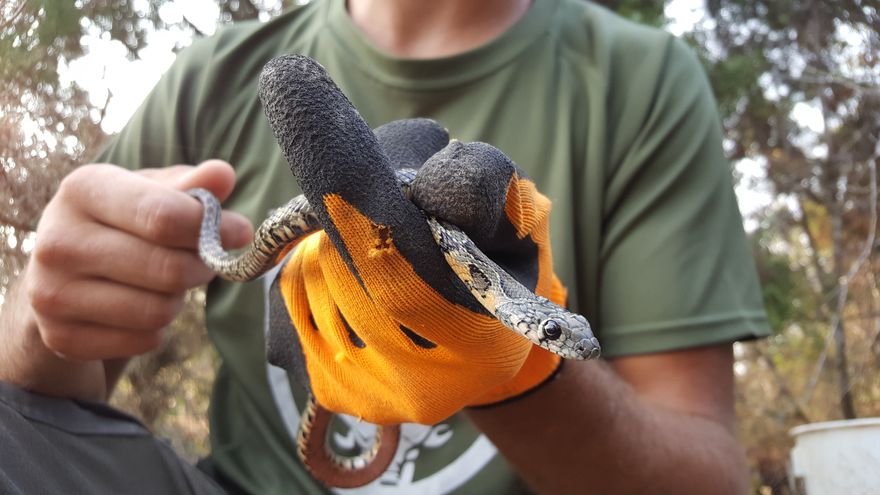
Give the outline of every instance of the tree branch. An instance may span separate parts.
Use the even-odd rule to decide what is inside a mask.
[[[878,143],[874,156],[868,161],[869,173],[869,183],[870,191],[869,206],[871,212],[869,230],[863,247],[859,256],[850,268],[848,273],[845,287],[849,288],[849,283],[867,261],[873,251],[876,235],[876,231],[878,219],[878,213],[877,162],[880,157],[880,143]],[[873,349],[874,346],[880,338],[880,328],[878,328],[871,342],[869,349]],[[864,369],[865,363],[862,368],[855,376],[859,376]],[[854,383],[850,383],[847,392],[852,389]],[[845,299],[847,293],[843,292],[841,296]],[[874,294],[877,290],[876,285],[874,285]],[[873,280],[873,269],[871,273]]]
[[[14,25],[23,12],[27,4],[26,0],[22,0],[18,6],[9,17],[6,18],[0,25],[0,32],[4,31]]]
[[[854,81],[840,76],[818,70],[812,67],[807,67],[802,75],[795,77],[782,75],[782,80],[791,83],[802,83],[825,86],[839,85],[851,90],[860,96],[865,95],[880,95],[880,89],[877,88],[876,83],[858,81]],[[814,73],[813,77],[805,73]]]
[[[781,372],[777,368],[771,357],[767,356],[761,349],[760,346],[754,346],[754,350],[769,369],[775,380],[779,389],[780,395],[784,396],[792,405],[794,409],[794,415],[801,421],[805,423],[812,422],[803,407],[801,403],[795,396],[789,388],[785,379]]]
[[[815,271],[820,293],[825,294],[828,289],[827,278],[828,274],[819,261],[819,257],[816,239],[811,230],[805,207],[803,198],[799,195],[795,195],[801,214],[799,220],[799,224],[807,239],[809,250],[809,258],[812,266]],[[820,307],[825,311],[824,302]]]
[[[827,355],[831,345],[839,331],[848,294],[850,282],[858,273],[873,251],[876,235],[876,230],[878,218],[877,162],[880,157],[880,144],[878,144],[874,155],[868,162],[871,193],[870,198],[871,220],[868,233],[863,247],[859,256],[851,265],[845,276],[841,277],[838,283],[837,305],[836,310],[832,315],[831,322],[832,331],[828,336],[813,373],[805,388],[803,403],[808,403],[814,391],[827,360]],[[843,393],[848,393],[852,385],[847,384]]]
[[[183,19],[187,25],[189,27],[194,30],[198,37],[207,37],[207,33],[201,30],[192,22],[190,20],[186,15],[183,15]]]

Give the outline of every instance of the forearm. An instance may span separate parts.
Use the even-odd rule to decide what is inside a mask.
[[[505,405],[471,410],[468,416],[494,443],[525,480],[540,493],[591,493],[604,494],[655,493],[702,494],[706,493],[729,494],[745,493],[747,480],[743,454],[730,428],[714,420],[680,413],[642,399],[603,362],[572,362],[565,365],[557,378],[531,395]]]

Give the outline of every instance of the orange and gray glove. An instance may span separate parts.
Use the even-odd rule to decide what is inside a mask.
[[[355,416],[377,424],[413,422],[433,425],[466,406],[489,404],[519,396],[549,379],[559,367],[560,359],[506,327],[484,309],[447,263],[427,224],[425,212],[461,227],[485,253],[529,289],[563,305],[566,291],[553,273],[548,230],[550,203],[502,152],[484,143],[450,143],[443,128],[429,120],[401,121],[377,129],[375,136],[319,65],[304,57],[286,56],[269,62],[261,77],[260,95],[274,133],[324,230],[304,239],[284,264],[272,290],[272,319],[268,344],[270,360],[291,369],[326,409]],[[412,201],[404,196],[392,167],[422,166],[411,184]]]

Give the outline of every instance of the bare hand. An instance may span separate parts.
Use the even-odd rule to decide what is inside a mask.
[[[235,181],[233,169],[222,161],[208,161],[197,167],[179,166],[133,172],[111,165],[86,165],[67,176],[46,208],[38,226],[34,252],[20,285],[24,296],[17,299],[14,318],[3,318],[18,338],[6,344],[4,365],[0,364],[0,377],[39,392],[77,398],[103,398],[107,393],[104,361],[130,357],[155,349],[161,341],[161,332],[179,313],[186,290],[206,283],[214,276],[199,259],[196,250],[202,207],[198,202],[181,191],[193,187],[205,187],[223,201],[231,192]],[[250,222],[240,215],[224,212],[221,231],[225,246],[238,247],[248,242],[252,232]]]

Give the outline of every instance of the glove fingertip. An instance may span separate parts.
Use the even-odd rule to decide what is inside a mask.
[[[427,160],[416,176],[411,187],[413,201],[425,212],[456,225],[468,234],[479,245],[493,236],[504,211],[508,185],[517,168],[511,160],[498,149],[488,144],[479,142],[465,144],[454,141]]]
[[[395,170],[406,168],[418,169],[433,155],[449,144],[449,133],[440,123],[428,118],[415,118],[394,121],[383,125],[375,129],[374,133],[383,151]]]
[[[333,227],[322,204],[323,198],[329,194],[337,194],[369,215],[375,210],[379,212],[400,209],[405,202],[393,171],[375,136],[349,100],[333,81],[322,66],[315,61],[302,55],[290,54],[274,58],[265,65],[259,79],[259,96],[271,128],[294,175],[325,228],[332,231]]]

